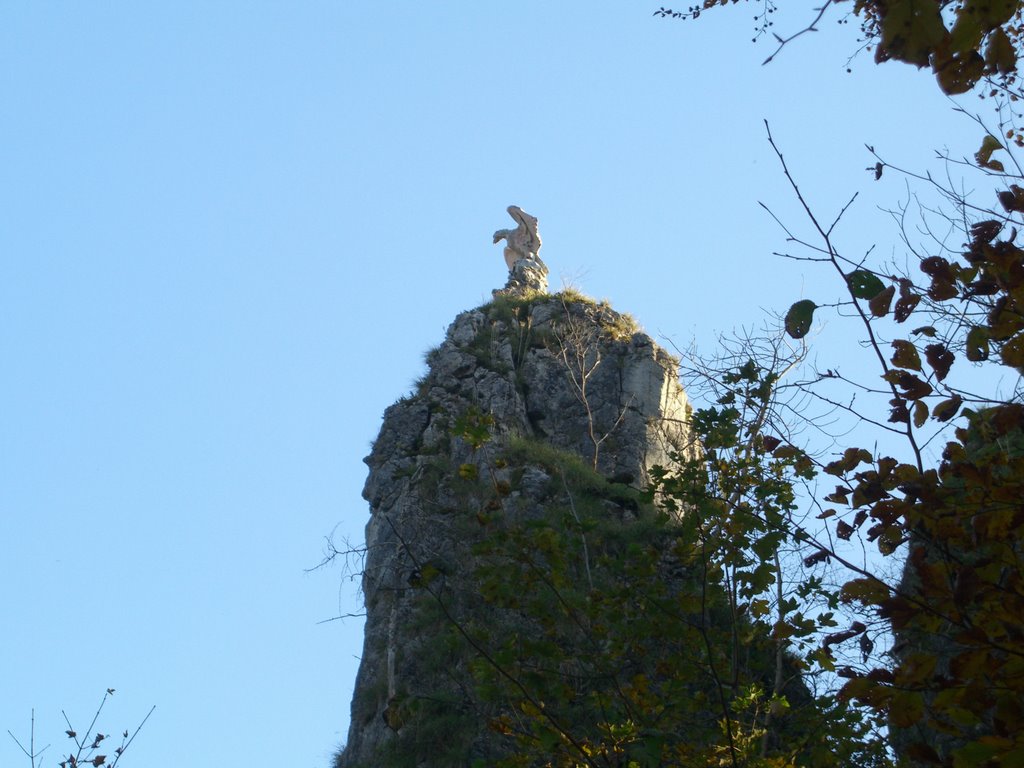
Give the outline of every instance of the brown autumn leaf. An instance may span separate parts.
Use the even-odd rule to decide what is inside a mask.
[[[891,671],[883,668],[875,668],[868,672],[867,678],[875,682],[888,683],[893,683],[893,676]]]
[[[1017,185],[1011,185],[1010,190],[1003,190],[998,192],[997,196],[1001,204],[1007,212],[1015,212],[1024,211],[1024,191]]]
[[[848,494],[851,492],[846,487],[837,485],[834,492],[825,496],[825,501],[833,503],[840,503],[844,504],[848,503]],[[834,515],[834,510],[831,511]]]
[[[985,53],[985,62],[990,71],[993,70],[1001,74],[1007,74],[1012,72],[1016,69],[1017,57],[1015,48],[1009,37],[1002,28],[998,28],[990,35]]]
[[[928,290],[929,297],[936,301],[940,301],[956,297],[958,293],[955,284],[956,275],[950,262],[941,256],[932,256],[921,260],[919,268],[933,280]]]
[[[929,345],[925,347],[925,356],[927,361],[934,371],[938,380],[941,381],[945,379],[955,359],[955,355],[942,343],[938,343]]]
[[[989,296],[997,294],[1000,290],[1000,286],[996,280],[989,278],[985,278],[970,283],[964,290],[964,297],[979,296]]]
[[[991,242],[999,233],[1002,229],[1003,224],[995,220],[987,220],[971,225],[970,230],[972,238],[972,245],[979,246]]]
[[[861,622],[855,620],[849,629],[826,634],[822,644],[826,649],[833,645],[842,643],[866,631],[866,626]]]
[[[854,487],[851,506],[855,508],[874,503],[885,497],[886,493],[884,486],[877,477],[874,477],[875,473],[862,473],[858,476],[868,476]]]
[[[891,423],[910,423],[910,413],[905,400],[901,398],[894,398],[890,400],[890,415],[888,421]]]
[[[840,477],[847,472],[851,471],[862,463],[870,463],[874,460],[871,452],[862,448],[852,447],[845,450],[842,458],[832,462],[826,466],[824,471],[829,474]]]
[[[890,285],[869,301],[869,308],[873,316],[878,317],[883,317],[889,313],[892,301],[895,294],[895,285]]]
[[[950,262],[945,258],[938,256],[931,256],[921,260],[919,267],[922,272],[933,278],[938,277],[944,280],[951,281],[954,277]]]
[[[825,562],[829,560],[829,556],[827,552],[823,551],[819,551],[803,559],[803,563],[805,567],[810,567],[819,563]]]
[[[863,702],[874,701],[875,697],[874,694],[878,691],[880,687],[872,681],[861,677],[855,677],[843,685],[836,695],[839,700],[844,702],[852,700],[857,700]]]
[[[929,287],[927,292],[930,298],[935,301],[945,301],[956,297],[960,294],[954,282],[935,277]]]
[[[913,292],[913,286],[911,282],[905,278],[900,280],[900,297],[894,309],[894,319],[899,323],[905,322],[921,300],[920,296]]]
[[[901,370],[892,370],[885,374],[883,378],[901,389],[901,396],[907,400],[918,400],[932,393],[933,388],[919,377]]]
[[[1004,166],[998,161],[992,161],[991,157],[994,152],[1003,148],[1002,144],[996,136],[986,135],[983,140],[981,147],[974,155],[976,161],[979,166],[995,170],[1002,171]]]
[[[940,86],[945,93],[950,96],[966,93],[974,87],[984,74],[985,62],[980,53],[976,49],[964,53],[956,52],[944,57],[936,56],[932,66]]]

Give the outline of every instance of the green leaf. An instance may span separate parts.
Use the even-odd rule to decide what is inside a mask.
[[[934,407],[932,417],[938,421],[947,421],[953,418],[959,410],[963,401],[959,394],[955,396],[939,403]]]
[[[922,67],[927,66],[932,53],[948,36],[938,3],[915,0],[891,0],[887,5],[887,12],[883,15],[880,26],[881,38],[876,56],[881,60],[893,58]]]
[[[415,588],[422,588],[427,586],[439,576],[443,572],[435,565],[428,562],[420,569],[416,569],[408,576],[408,583]]]
[[[920,721],[924,714],[923,698],[921,694],[915,691],[897,691],[894,696],[889,711],[891,723],[899,727],[907,728]]]
[[[966,339],[966,344],[965,355],[970,362],[981,362],[987,359],[989,355],[989,339],[988,330],[982,326],[975,326],[968,333]]]
[[[993,31],[989,38],[985,54],[986,66],[1002,74],[1007,74],[1016,70],[1017,58],[1015,49],[1009,37],[1001,27]]]
[[[982,40],[983,34],[980,22],[976,13],[960,13],[951,31],[950,40],[950,46],[954,51],[965,52],[976,49]]]
[[[846,276],[847,283],[852,295],[859,299],[869,300],[874,298],[880,294],[885,290],[885,285],[874,273],[867,270],[855,270]]]
[[[773,639],[779,640],[783,640],[794,635],[796,630],[792,625],[785,621],[778,621],[773,625],[772,635]]]
[[[859,602],[865,605],[879,605],[889,597],[890,591],[888,587],[876,579],[866,577],[853,579],[843,585],[840,592],[840,598],[844,603]]]
[[[914,426],[918,428],[922,427],[927,420],[929,413],[928,406],[922,401],[919,400],[914,403],[913,414],[913,418]]]
[[[492,439],[490,429],[494,424],[494,415],[482,413],[476,406],[470,406],[465,413],[457,418],[451,432],[466,441],[475,451]]]
[[[1024,369],[1024,332],[1018,334],[1006,342],[1002,348],[1000,353],[1003,364],[1017,368],[1019,370]]]
[[[985,32],[989,32],[998,28],[1010,21],[1019,8],[1017,0],[976,0],[972,2],[967,2],[957,15],[976,14]]]
[[[995,755],[997,751],[996,747],[973,741],[958,749],[953,754],[953,764],[954,768],[976,768],[985,764]]]
[[[794,303],[790,308],[785,318],[785,330],[792,338],[797,339],[803,338],[810,329],[813,319],[813,314],[817,306],[813,301],[805,299]]]
[[[919,354],[914,344],[906,340],[899,339],[892,342],[894,353],[891,359],[892,364],[898,368],[921,371],[921,362]]]
[[[935,765],[941,765],[942,761],[935,749],[929,745],[920,742],[910,744],[904,751],[907,757],[919,763]]]

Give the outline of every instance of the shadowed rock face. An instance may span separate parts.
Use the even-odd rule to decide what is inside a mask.
[[[575,455],[606,478],[642,487],[653,464],[669,465],[671,450],[685,450],[686,398],[678,382],[677,362],[623,316],[604,305],[544,295],[531,299],[499,296],[493,303],[457,316],[441,345],[428,356],[429,370],[414,394],[389,407],[367,463],[371,469],[363,493],[371,508],[363,582],[367,616],[364,646],[354,697],[346,750],[336,758],[337,767],[465,765],[501,755],[502,741],[486,727],[491,714],[464,683],[470,660],[444,645],[452,624],[480,605],[470,575],[474,543],[486,534],[474,518],[484,505],[484,498],[467,486],[466,476],[484,478],[486,487],[505,487],[502,508],[527,517],[551,503],[552,477],[535,463],[507,461],[509,443],[521,438]],[[450,597],[447,616],[416,587],[429,571]],[[629,510],[607,502],[608,515],[629,516]],[[473,428],[481,438],[474,447]]]

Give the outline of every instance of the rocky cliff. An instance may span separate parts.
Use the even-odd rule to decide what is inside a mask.
[[[392,766],[450,766],[487,765],[503,752],[505,739],[491,727],[502,706],[482,700],[474,680],[474,658],[487,653],[476,638],[522,631],[515,609],[487,607],[486,593],[502,589],[493,569],[480,576],[481,547],[500,538],[502,521],[539,519],[558,508],[572,527],[584,513],[626,524],[638,517],[637,489],[645,485],[651,466],[669,464],[671,452],[688,450],[684,423],[688,406],[677,376],[677,361],[638,329],[630,317],[572,292],[554,295],[528,290],[496,295],[495,301],[457,316],[441,344],[427,355],[428,370],[412,394],[387,409],[380,433],[366,462],[371,470],[363,493],[370,506],[363,583],[367,620],[347,745],[336,761],[337,768]],[[585,533],[579,534],[588,578],[593,578]]]

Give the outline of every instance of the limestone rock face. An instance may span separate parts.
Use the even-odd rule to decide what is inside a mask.
[[[653,464],[669,465],[672,451],[687,451],[686,398],[678,382],[677,361],[636,328],[630,317],[577,296],[534,296],[498,295],[493,303],[458,315],[441,345],[427,356],[429,369],[414,393],[388,408],[379,435],[366,461],[370,470],[363,494],[370,505],[363,586],[367,615],[364,646],[353,702],[347,745],[336,761],[337,768],[487,764],[501,751],[501,739],[487,728],[487,712],[463,683],[470,660],[446,647],[442,639],[463,611],[480,602],[466,574],[475,541],[487,534],[476,519],[487,508],[465,478],[486,477],[488,486],[504,489],[503,508],[528,517],[544,506],[559,489],[550,471],[537,464],[508,458],[510,445],[525,443],[573,454],[598,474],[623,486],[643,487]],[[418,585],[430,579],[452,597],[443,610],[426,600]],[[630,508],[607,501],[608,514],[628,518]]]
[[[537,294],[548,293],[548,268],[538,257],[530,259],[520,259],[513,262],[506,285],[503,289],[493,291],[493,295],[496,297],[502,294],[521,297]]]

